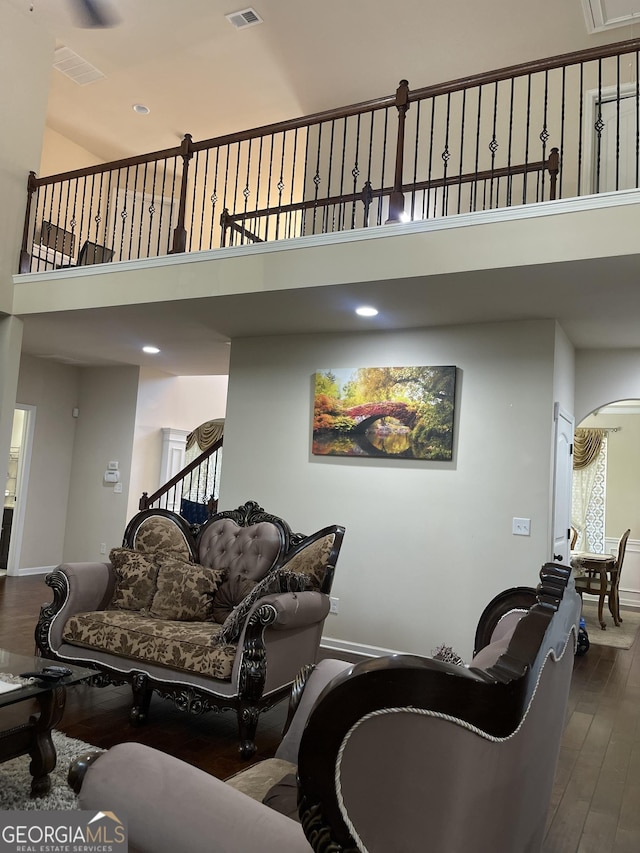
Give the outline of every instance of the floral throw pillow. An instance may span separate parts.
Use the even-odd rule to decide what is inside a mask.
[[[215,594],[225,577],[225,571],[206,567],[188,562],[171,553],[163,554],[156,552],[153,556],[158,567],[157,588],[149,608],[149,615],[158,619],[177,621],[211,621],[213,617],[213,602]]]
[[[144,554],[127,548],[115,548],[110,551],[109,557],[116,575],[116,583],[110,606],[114,609],[139,611],[149,606],[155,593],[158,566],[152,554]]]
[[[335,533],[330,533],[305,546],[283,563],[282,568],[290,572],[300,573],[309,577],[312,589],[320,589],[325,576],[327,564],[335,538]]]

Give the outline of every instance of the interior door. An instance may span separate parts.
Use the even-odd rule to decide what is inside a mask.
[[[555,437],[554,471],[553,482],[553,521],[551,558],[553,562],[569,563],[569,545],[571,514],[573,439],[574,433],[574,418],[556,403],[554,407]]]

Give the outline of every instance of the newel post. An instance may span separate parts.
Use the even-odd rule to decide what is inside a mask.
[[[179,206],[177,223],[173,233],[172,254],[185,252],[186,248],[186,239],[187,233],[185,228],[188,175],[189,163],[193,155],[193,151],[191,146],[192,140],[191,134],[185,134],[181,146],[181,153],[183,164]]]
[[[402,221],[404,210],[404,196],[402,191],[403,183],[403,168],[404,146],[405,122],[406,114],[409,108],[409,88],[407,80],[401,80],[396,93],[396,105],[398,112],[398,125],[394,187],[389,199],[389,212],[386,224]]]
[[[27,200],[23,232],[22,243],[19,260],[19,273],[26,273],[30,271],[31,263],[31,255],[28,249],[28,240],[30,227],[31,211],[33,194],[37,187],[35,171],[30,171],[27,184]]]

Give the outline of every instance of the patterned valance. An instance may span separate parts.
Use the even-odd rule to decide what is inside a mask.
[[[574,470],[579,470],[588,467],[600,454],[605,433],[603,429],[587,428],[579,428],[575,430],[574,445],[573,466]]]
[[[224,428],[224,419],[217,419],[203,423],[187,436],[186,445],[187,450],[197,443],[201,451],[207,450],[223,436]]]

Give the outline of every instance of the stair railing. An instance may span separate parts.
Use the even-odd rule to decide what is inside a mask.
[[[222,455],[223,437],[222,437],[189,463],[166,483],[149,496],[147,492],[142,493],[139,503],[139,510],[158,508],[174,510],[185,517],[192,524],[202,523],[216,511],[218,487]]]

